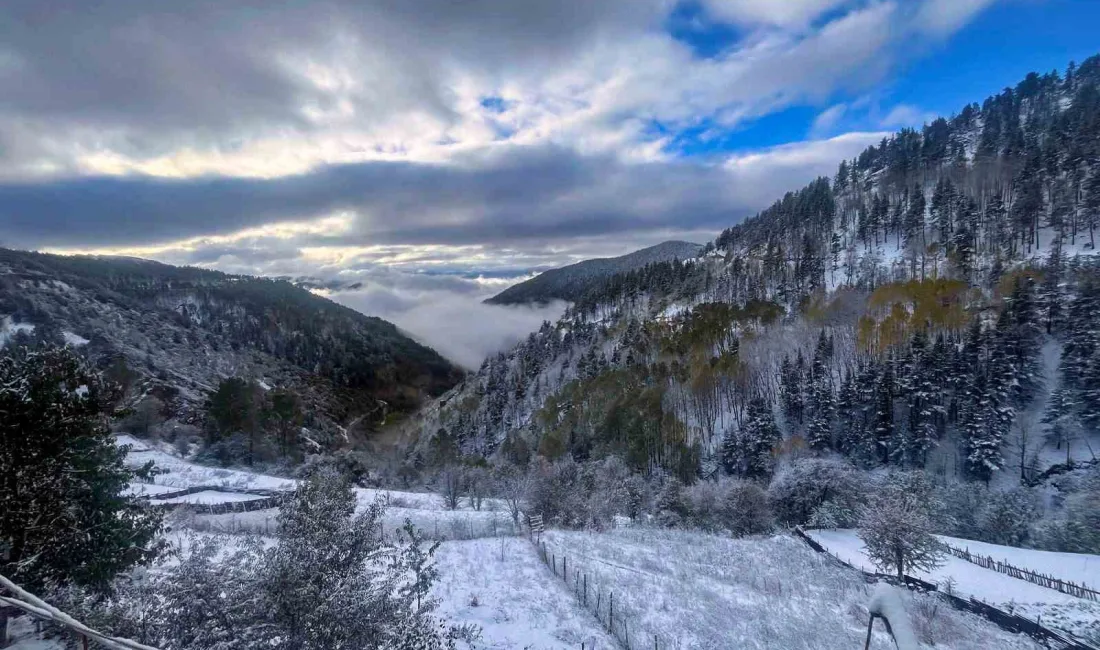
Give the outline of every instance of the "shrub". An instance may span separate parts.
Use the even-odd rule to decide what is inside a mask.
[[[815,513],[821,509],[827,508],[818,518],[827,517],[832,526],[847,527],[854,524],[862,497],[861,477],[850,464],[840,459],[818,458],[805,458],[796,460],[780,468],[770,485],[768,491],[776,518],[787,525],[804,525],[810,523]]]

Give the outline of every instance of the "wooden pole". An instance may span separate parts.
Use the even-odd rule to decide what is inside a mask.
[[[586,608],[587,606],[587,574],[585,573],[583,577],[583,603]]]
[[[875,616],[871,613],[868,624],[864,650],[869,650],[872,632],[872,627]]]

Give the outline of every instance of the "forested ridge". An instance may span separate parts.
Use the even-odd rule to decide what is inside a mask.
[[[679,241],[667,241],[629,254],[613,258],[591,259],[541,273],[535,277],[512,286],[485,301],[490,304],[503,304],[547,303],[554,300],[572,301],[602,286],[610,279],[623,273],[639,270],[656,263],[690,259],[696,256],[702,247],[697,244]]]
[[[458,380],[460,372],[438,354],[408,338],[391,323],[356,312],[285,281],[234,275],[190,267],[177,267],[135,258],[63,256],[0,249],[0,310],[6,339],[25,338],[38,345],[72,344],[83,349],[113,381],[123,386],[139,434],[168,423],[168,428],[206,429],[208,442],[253,429],[258,436],[273,424],[254,420],[266,409],[249,406],[268,391],[293,395],[293,413],[286,417],[313,432],[309,437],[319,444],[339,433],[338,427],[359,416],[368,427],[417,407],[424,397],[441,394]],[[219,424],[218,409],[239,413]]]
[[[1100,365],[1097,311],[1099,267],[1093,254],[1100,213],[1100,56],[1061,71],[1029,75],[1016,86],[917,129],[904,129],[840,165],[834,178],[820,178],[721,234],[694,259],[660,262],[614,276],[583,294],[557,323],[547,323],[511,351],[490,358],[445,404],[422,414],[419,424],[425,442],[411,462],[423,463],[438,446],[523,461],[536,454],[582,460],[620,454],[636,472],[671,472],[687,481],[720,474],[766,479],[786,456],[838,454],[861,467],[927,468],[939,474],[984,482],[1005,471],[1028,482],[1057,459],[1082,462],[1092,458],[1075,450],[1095,437],[1100,420]]]

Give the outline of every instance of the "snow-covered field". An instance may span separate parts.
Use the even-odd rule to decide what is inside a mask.
[[[805,650],[856,648],[863,645],[871,589],[859,575],[836,565],[789,535],[755,539],[733,539],[692,532],[643,529],[620,529],[605,533],[549,531],[543,537],[549,551],[568,558],[570,576],[576,568],[588,575],[590,590],[600,589],[605,603],[609,591],[615,591],[615,617],[626,622],[633,647],[652,647],[655,636],[658,648],[696,649],[725,648]],[[930,596],[903,593],[902,598],[923,646],[960,650],[1039,648],[1035,642],[1024,636],[1009,634],[981,618],[955,610]],[[871,647],[885,649],[895,647],[884,632],[876,631]]]
[[[131,445],[126,461],[130,466],[139,467],[152,460],[158,468],[168,472],[156,476],[153,484],[133,483],[128,489],[134,494],[147,494],[153,497],[157,494],[193,487],[219,487],[236,490],[291,491],[299,484],[296,479],[274,476],[245,470],[217,468],[193,463],[168,452],[156,449],[146,442],[125,434],[116,435],[118,444]],[[494,521],[500,522],[507,519],[504,502],[485,498],[480,511],[471,508],[464,501],[457,510],[448,510],[441,496],[432,493],[356,488],[360,504],[368,504],[380,498],[387,502],[394,511],[404,511],[412,519],[426,520],[423,510],[437,512],[442,526],[460,525],[454,521],[491,526]],[[206,500],[198,501],[191,495],[176,500],[168,499],[160,502],[215,503],[233,502],[253,498],[238,493],[213,491],[226,496],[220,499],[211,494],[206,494]]]
[[[588,573],[592,593],[615,591],[616,622],[626,622],[634,646],[651,647],[655,637],[659,648],[839,648],[860,646],[865,632],[868,587],[855,573],[844,570],[790,537],[738,540],[690,532],[641,529],[620,529],[605,533],[550,531],[543,537],[552,553],[569,555],[570,568]],[[482,648],[538,648],[617,647],[598,621],[541,562],[532,546],[520,536],[503,504],[489,500],[479,512],[465,504],[458,510],[447,510],[438,494],[358,489],[361,508],[380,498],[388,503],[384,527],[394,532],[408,519],[430,539],[446,540],[436,555],[441,577],[435,589],[444,616],[455,623],[473,623],[483,628]],[[148,494],[156,503],[156,494],[199,485],[210,489],[160,502],[222,503],[256,498],[233,490],[293,490],[296,479],[198,465],[127,436],[119,436],[119,443],[133,445],[127,461],[136,466],[151,460],[169,473],[157,476],[155,484],[136,484],[130,489]],[[928,597],[907,595],[905,601],[925,643],[958,650],[985,648],[1035,648],[1029,639],[1009,635],[981,619],[932,604]],[[242,513],[178,515],[173,528],[215,532],[273,534],[278,509]],[[875,635],[873,648],[892,647],[882,632]]]
[[[211,490],[206,490],[186,495],[155,500],[154,503],[167,504],[213,504],[239,502],[256,500],[264,498],[263,496],[241,493],[226,492]]]
[[[524,538],[497,538],[442,543],[436,554],[436,563],[441,575],[431,595],[441,600],[439,612],[453,624],[472,624],[480,626],[483,639],[473,647],[499,649],[524,648],[570,650],[580,648],[582,643],[595,650],[610,650],[617,647],[593,616],[581,608],[569,592],[539,560],[532,545]]]
[[[934,583],[943,588],[949,578],[954,582],[952,589],[957,595],[976,598],[1010,612],[1034,619],[1039,617],[1044,625],[1084,636],[1100,632],[1100,603],[1084,600],[985,568],[950,555],[945,555],[940,566],[931,571],[911,571],[912,576]],[[865,546],[855,530],[810,530],[808,534],[837,556],[855,566],[871,571],[876,570],[866,555]],[[1020,567],[1041,571],[1037,566],[1027,564],[1027,560],[1045,556],[1066,556],[1067,567],[1087,565],[1091,566],[1100,561],[1098,557],[1031,551],[983,543],[982,548],[999,549],[1005,559]],[[975,542],[950,538],[944,538],[955,543],[969,544],[972,552],[976,551]],[[1058,562],[1051,557],[1038,561],[1047,565]],[[1070,570],[1062,567],[1059,572],[1064,575]],[[1001,559],[994,552],[995,559]]]
[[[988,556],[1015,566],[1086,586],[1090,588],[1100,590],[1100,555],[1077,553],[1062,553],[1005,546],[941,535],[937,536],[946,543],[982,556]]]
[[[123,490],[125,494],[133,496],[146,496],[155,497],[158,495],[177,492],[182,488],[148,483],[132,483]]]

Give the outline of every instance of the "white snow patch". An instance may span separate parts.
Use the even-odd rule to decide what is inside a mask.
[[[132,483],[123,490],[123,494],[131,496],[151,496],[179,491],[180,488],[168,486],[145,483]]]
[[[879,582],[875,586],[868,608],[870,612],[883,617],[890,623],[890,629],[896,642],[898,650],[918,650],[919,645],[908,615],[905,609],[898,589],[884,582]]]
[[[13,337],[18,333],[22,332],[28,334],[34,333],[35,326],[30,323],[14,323],[9,315],[0,319],[0,346],[4,345]]]
[[[205,490],[186,495],[164,499],[154,499],[151,503],[160,504],[194,504],[211,505],[223,503],[228,503],[260,500],[263,496],[250,494]]]
[[[522,538],[492,538],[479,540],[444,542],[434,556],[441,575],[431,594],[440,600],[439,613],[451,623],[479,625],[482,631],[482,640],[473,646],[479,649],[533,648],[571,650],[582,646],[596,650],[610,650],[617,647],[595,619],[581,608],[566,588],[542,564],[530,543]]]
[[[69,331],[63,331],[62,336],[66,344],[70,346],[77,347],[89,344],[89,340],[81,336]]]

